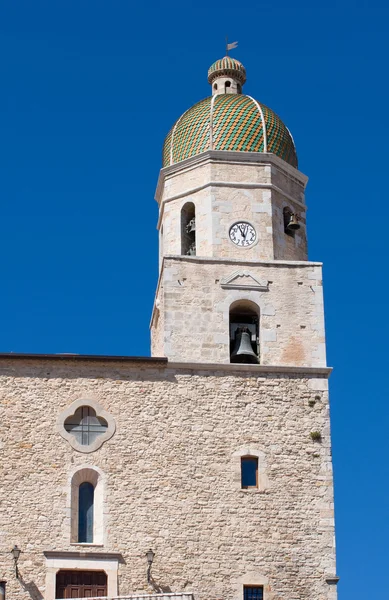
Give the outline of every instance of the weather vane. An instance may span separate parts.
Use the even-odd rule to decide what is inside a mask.
[[[228,43],[228,38],[226,35],[226,56],[228,56],[228,54],[229,50],[237,48],[238,44],[237,40],[231,43]]]

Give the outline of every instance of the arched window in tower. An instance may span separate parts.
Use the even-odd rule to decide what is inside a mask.
[[[284,207],[283,212],[284,231],[288,236],[294,237],[295,233],[300,227],[299,220],[297,214],[292,212],[292,210],[288,207]]]
[[[225,84],[225,93],[229,93],[230,92],[231,82],[232,81],[226,81]]]
[[[181,255],[196,255],[196,226],[195,205],[191,202],[187,202],[183,207],[181,211]]]
[[[242,94],[242,88],[241,84],[238,83],[237,86],[237,90],[238,94]]]
[[[213,88],[216,92],[218,88],[218,87],[217,83],[214,83]]]
[[[88,482],[83,482],[79,487],[78,516],[78,543],[93,543],[94,513],[94,487],[92,483]]]
[[[231,306],[229,323],[230,329],[230,363],[258,364],[260,352],[259,343],[259,309],[257,305],[249,301],[238,301]]]

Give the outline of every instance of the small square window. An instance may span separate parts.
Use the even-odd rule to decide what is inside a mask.
[[[246,456],[241,458],[241,489],[254,488],[258,488],[258,457]]]
[[[263,586],[244,586],[244,600],[263,600]]]

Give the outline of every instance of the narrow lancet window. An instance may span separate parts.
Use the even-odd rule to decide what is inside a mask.
[[[245,456],[241,458],[241,489],[258,488],[258,458],[251,456]]]
[[[94,508],[94,486],[88,482],[83,482],[79,487],[78,519],[78,542],[83,543],[93,543]]]
[[[196,255],[196,223],[195,206],[192,202],[187,202],[183,207],[181,211],[181,255],[187,255],[192,256]]]
[[[104,481],[102,472],[96,468],[84,467],[75,472],[72,477],[70,495],[70,542],[76,544],[104,544],[104,512],[103,508],[104,496]]]

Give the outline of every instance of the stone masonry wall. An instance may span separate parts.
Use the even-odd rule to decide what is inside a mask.
[[[153,355],[167,356],[170,360],[192,362],[229,363],[229,313],[231,305],[238,300],[247,300],[257,304],[260,314],[260,363],[267,365],[326,366],[322,276],[321,265],[317,263],[255,263],[211,261],[194,257],[171,257],[164,260],[163,273],[159,294],[164,297],[164,308],[165,320],[152,327],[152,337],[159,340],[159,344],[153,344]],[[251,288],[256,282],[268,285],[266,292]],[[222,285],[232,279],[235,289]],[[162,348],[160,329],[163,325],[164,329]]]
[[[283,170],[278,163],[283,162],[268,154],[266,163],[262,155],[257,157],[257,162],[245,162],[245,155],[234,159],[234,153],[225,153],[223,160],[211,160],[192,165],[178,164],[175,169],[163,174],[158,194],[161,216],[160,228],[164,231],[163,248],[164,255],[179,255],[181,251],[181,211],[186,202],[192,202],[196,209],[196,252],[198,256],[224,258],[233,258],[254,261],[278,259],[289,260],[307,260],[305,221],[304,186],[296,177],[304,177],[295,169],[295,177]],[[238,247],[229,240],[229,228],[238,220],[247,220],[255,227],[257,235],[256,243],[250,247]],[[284,233],[283,210],[286,206],[299,215],[301,227],[292,238]]]
[[[70,543],[70,521],[68,503],[70,474],[82,466],[98,467],[105,475],[105,545],[86,548],[90,553],[117,552],[125,559],[119,567],[119,594],[152,591],[146,582],[146,551],[151,546],[156,553],[152,573],[157,589],[194,592],[196,600],[242,600],[242,582],[265,583],[265,600],[334,600],[333,586],[326,584],[326,576],[334,574],[333,502],[327,381],[323,376],[256,371],[242,372],[227,366],[217,371],[201,371],[127,363],[0,359],[1,502],[0,507],[1,532],[0,577],[7,579],[7,597],[13,600],[38,600],[45,596],[45,550],[72,551],[86,549]],[[94,399],[116,420],[116,433],[98,450],[89,455],[78,452],[55,430],[59,413],[77,399]],[[240,490],[238,456],[251,448],[259,451],[263,486],[260,490]],[[9,551],[16,543],[23,551],[19,561],[20,581],[16,581]],[[319,430],[323,441],[313,441],[309,433]]]

